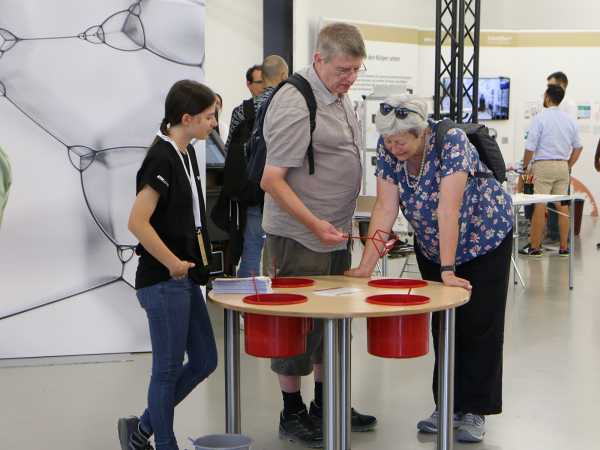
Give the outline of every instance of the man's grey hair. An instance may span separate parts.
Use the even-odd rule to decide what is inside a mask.
[[[384,137],[407,132],[417,136],[428,127],[427,116],[427,102],[409,94],[403,94],[386,98],[383,103],[386,103],[393,107],[401,107],[410,110],[404,119],[396,117],[395,110],[386,115],[382,114],[379,109],[376,115],[375,122],[377,132]]]
[[[329,62],[334,56],[341,55],[359,58],[366,58],[366,51],[363,37],[358,27],[350,24],[338,22],[329,24],[325,26],[320,30],[317,41],[316,51],[320,53],[326,62]]]

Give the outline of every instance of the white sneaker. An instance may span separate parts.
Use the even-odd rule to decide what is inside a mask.
[[[422,420],[417,423],[417,427],[420,432],[427,433],[438,433],[439,413],[437,409],[427,418]],[[459,413],[455,413],[453,417],[453,427],[458,428],[462,423],[462,415]]]
[[[457,440],[461,442],[480,442],[483,440],[485,433],[485,416],[469,413],[463,415],[461,424],[458,428],[456,434]]]

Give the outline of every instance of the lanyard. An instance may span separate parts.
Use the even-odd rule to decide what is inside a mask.
[[[167,136],[163,134],[160,131],[156,134],[163,140],[170,143],[177,154],[183,166],[189,182],[191,188],[193,200],[193,211],[196,229],[200,229],[202,227],[200,210],[199,201],[199,195],[197,186],[196,182],[194,178],[194,173],[193,168],[191,162],[191,156],[188,152],[188,159],[187,168],[183,157],[177,146],[175,142]],[[185,169],[189,169],[189,171]]]

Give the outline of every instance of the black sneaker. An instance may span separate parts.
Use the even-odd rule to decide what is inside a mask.
[[[365,432],[373,430],[377,424],[377,420],[374,416],[362,414],[358,412],[353,408],[351,410],[351,430],[354,432]],[[312,401],[310,405],[310,410],[309,415],[317,419],[322,422],[323,412],[323,408]]]
[[[280,417],[279,432],[279,438],[288,440],[292,442],[296,442],[306,447],[313,448],[323,448],[323,435],[321,423],[310,417],[305,407],[297,413],[289,414],[284,414],[282,410]]]
[[[562,257],[568,257],[570,253],[570,250],[568,249],[559,249],[558,255]]]
[[[518,250],[518,253],[523,255],[527,255],[529,254],[530,244],[526,244],[525,246]]]
[[[118,419],[118,434],[121,447],[121,450],[155,450],[149,442],[150,436],[142,431],[139,426],[140,421],[138,417],[133,416]]]
[[[543,257],[543,250],[538,248],[534,248],[530,247],[527,254],[529,257],[540,258],[538,257]]]

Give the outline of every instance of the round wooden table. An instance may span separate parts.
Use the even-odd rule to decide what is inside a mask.
[[[243,298],[248,294],[215,294],[209,291],[208,298],[225,309],[225,381],[226,403],[226,433],[241,433],[240,384],[240,325],[239,313],[250,313],[281,316],[311,317],[324,320],[324,446],[326,450],[350,450],[350,360],[351,338],[350,322],[352,318],[395,316],[443,311],[439,325],[439,350],[438,403],[440,421],[437,444],[438,450],[450,450],[453,445],[453,429],[452,425],[453,409],[455,308],[468,302],[470,294],[464,289],[444,286],[439,283],[431,282],[425,287],[412,289],[411,293],[428,296],[430,300],[428,304],[403,306],[386,306],[367,303],[366,297],[377,294],[408,293],[409,289],[396,289],[376,288],[368,285],[369,279],[340,276],[309,277],[315,280],[314,286],[299,288],[278,288],[274,292],[301,294],[308,298],[307,302],[299,304],[276,306],[243,303]],[[322,294],[333,293],[339,288],[350,288],[356,291],[342,295],[328,296]]]

